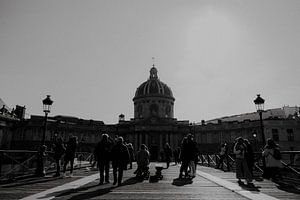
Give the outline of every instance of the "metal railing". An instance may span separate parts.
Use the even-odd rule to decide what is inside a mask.
[[[282,158],[281,161],[283,168],[281,168],[282,174],[286,179],[296,179],[298,182],[300,178],[300,151],[281,151]],[[200,154],[199,156],[199,160],[198,164],[205,166],[212,167],[217,167],[218,163],[219,163],[220,159],[219,153],[208,153],[204,154]],[[260,152],[255,152],[254,155],[254,171],[256,175],[261,176],[263,172],[263,165],[262,158],[263,160],[262,153]],[[235,155],[233,154],[228,154],[228,156],[223,160],[223,164],[226,169],[230,169],[231,171],[235,171]]]
[[[26,176],[34,176],[37,165],[37,151],[19,150],[0,150],[0,181],[17,179]],[[84,166],[90,165],[90,161],[93,153],[87,152],[76,152],[75,155],[74,169]],[[47,173],[53,173],[56,169],[56,165],[54,157],[54,152],[47,151],[44,159],[44,163],[45,169]]]

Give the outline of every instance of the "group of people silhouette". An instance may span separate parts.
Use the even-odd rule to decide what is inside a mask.
[[[93,152],[95,160],[100,175],[99,184],[109,183],[109,172],[110,166],[112,166],[113,172],[113,185],[122,185],[123,171],[126,170],[129,164],[129,169],[133,169],[132,162],[136,161],[137,165],[137,168],[134,173],[135,173],[137,177],[149,177],[150,154],[147,146],[143,144],[139,147],[139,151],[135,152],[132,144],[125,142],[123,137],[116,136],[115,138],[111,138],[108,134],[102,134],[101,139],[97,144]],[[168,143],[165,144],[162,153],[161,151],[162,159],[166,164],[166,169],[168,169],[172,160],[174,160],[175,165],[181,163],[179,171],[179,179],[186,178],[194,178],[196,175],[197,162],[199,161],[199,153],[198,146],[192,134],[189,134],[182,139],[180,146],[172,151],[172,149]],[[236,176],[239,184],[245,184],[241,179],[245,179],[248,186],[253,186],[254,151],[251,144],[248,140],[241,137],[238,137],[235,141],[232,151],[235,156]],[[63,140],[59,137],[56,138],[53,149],[56,163],[56,172],[54,176],[60,176],[65,177],[67,165],[70,163],[70,176],[73,176],[73,168],[76,149],[78,142],[77,136],[71,136],[65,146]],[[281,178],[279,168],[281,167],[279,146],[272,139],[268,139],[267,143],[262,152],[262,156],[265,158],[266,167],[263,174],[264,178],[272,179]],[[230,169],[229,156],[229,149],[226,142],[221,145],[219,155],[219,159],[216,165],[216,168],[224,170],[224,161],[228,172]],[[62,175],[60,172],[60,162],[63,157],[63,166]]]

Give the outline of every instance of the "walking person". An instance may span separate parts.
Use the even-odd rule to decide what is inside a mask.
[[[113,185],[117,184],[118,182],[118,186],[121,186],[122,182],[123,174],[123,170],[126,168],[129,161],[129,153],[127,148],[125,144],[124,146],[124,142],[123,137],[118,137],[116,144],[113,147],[111,152],[112,158],[113,174],[114,180]]]
[[[166,164],[166,168],[168,169],[171,161],[172,154],[172,150],[169,144],[167,143],[166,142],[164,149],[164,155],[166,156],[164,156]]]
[[[66,171],[67,165],[70,161],[70,175],[68,176],[72,177],[73,175],[73,171],[75,155],[76,150],[78,142],[77,137],[75,136],[71,136],[69,139],[68,144],[67,142],[66,150],[64,158],[63,175],[64,178],[66,175]]]
[[[282,178],[281,175],[280,170],[278,170],[282,167],[280,149],[279,151],[279,146],[275,143],[273,139],[269,138],[268,140],[267,138],[267,143],[263,150],[262,154],[265,160],[266,166],[266,168],[264,172],[264,176],[265,178],[270,179],[270,178],[274,181],[275,181]]]
[[[94,154],[96,157],[98,164],[98,166],[100,177],[99,185],[102,185],[104,181],[104,178],[106,183],[109,183],[109,176],[110,158],[110,154],[113,142],[113,140],[106,134],[102,134],[102,138],[100,142],[96,145],[94,152]]]
[[[56,164],[56,172],[54,176],[55,177],[61,176],[60,175],[60,170],[61,166],[60,163],[61,163],[61,159],[66,150],[66,148],[64,146],[63,141],[61,137],[57,137],[53,148],[54,152],[54,156]]]
[[[236,139],[238,140],[237,141],[234,146],[234,152],[236,156],[236,177],[238,180],[239,185],[244,183],[240,180],[245,178],[248,186],[253,186],[251,173],[250,173],[245,157],[245,153],[247,149],[243,139],[244,138],[240,137]]]

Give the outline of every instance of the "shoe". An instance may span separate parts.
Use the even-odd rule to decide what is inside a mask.
[[[98,186],[99,185],[103,185],[103,182],[99,182]]]
[[[254,187],[254,184],[252,182],[248,182],[247,185],[249,187]]]
[[[239,180],[236,182],[240,185],[243,185],[245,183],[243,181]]]
[[[116,185],[117,183],[117,181],[115,181],[114,180],[113,185]]]
[[[108,180],[106,180],[105,183],[110,183],[110,181]]]
[[[118,183],[117,187],[118,186],[122,186],[122,183]]]

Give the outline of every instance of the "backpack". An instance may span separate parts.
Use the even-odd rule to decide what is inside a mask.
[[[282,157],[280,152],[279,149],[275,148],[274,147],[274,151],[273,156],[275,160],[281,160]]]

